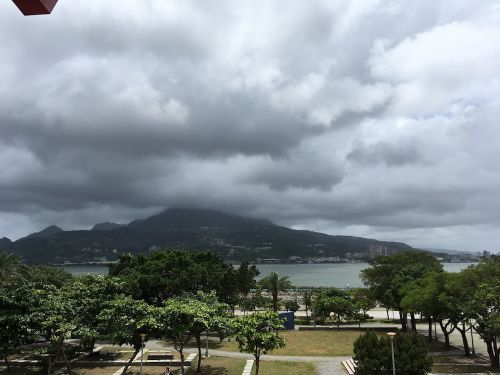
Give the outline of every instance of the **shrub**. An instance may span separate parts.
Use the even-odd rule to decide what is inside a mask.
[[[378,338],[376,334],[370,330],[364,335],[360,336],[354,343],[354,358],[358,366],[356,370],[356,375],[377,375],[388,374],[392,369],[391,344],[391,339],[386,336]],[[415,333],[409,334],[403,334],[399,333],[394,338],[394,349],[396,372],[401,374],[410,375],[422,375],[430,371],[432,364],[432,358],[428,355],[426,344],[423,337]]]

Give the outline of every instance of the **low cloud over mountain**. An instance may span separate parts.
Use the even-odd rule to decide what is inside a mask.
[[[55,223],[66,229],[87,228],[106,219],[121,223],[155,213],[167,206],[214,208],[245,215],[266,217],[280,224],[338,234],[347,234],[407,242],[413,246],[481,250],[499,248],[500,166],[497,161],[500,144],[500,69],[500,7],[496,1],[422,1],[411,4],[399,1],[267,1],[148,1],[116,0],[104,1],[60,0],[51,16],[23,17],[10,1],[0,3],[0,235],[15,239]]]

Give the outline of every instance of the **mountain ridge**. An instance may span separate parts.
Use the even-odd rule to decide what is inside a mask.
[[[313,258],[343,257],[347,254],[366,254],[370,245],[382,245],[394,252],[414,249],[405,243],[378,240],[352,236],[339,236],[304,230],[296,230],[277,225],[268,220],[235,215],[213,210],[186,208],[171,208],[144,219],[133,220],[128,224],[112,228],[106,224],[107,230],[78,230],[64,231],[58,227],[53,226],[10,243],[3,241],[3,245],[13,252],[24,258],[27,263],[58,263],[71,262],[78,263],[115,260],[120,252],[140,253],[163,248],[177,248],[189,250],[208,250],[216,253],[224,259],[233,261],[266,259]]]

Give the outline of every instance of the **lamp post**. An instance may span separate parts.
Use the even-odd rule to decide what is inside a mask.
[[[146,336],[145,332],[140,334],[141,340],[141,354],[140,371],[140,375],[144,374],[143,373],[143,354],[144,344],[144,340]]]
[[[393,332],[388,332],[387,334],[391,339],[391,343],[392,361],[393,375],[396,375],[395,365],[394,350],[394,344],[393,346],[394,336],[397,334]]]

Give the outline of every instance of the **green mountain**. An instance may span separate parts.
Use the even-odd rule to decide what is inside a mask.
[[[127,225],[113,228],[106,224],[104,230],[85,230],[63,231],[56,227],[25,237],[13,242],[2,240],[3,250],[11,251],[20,256],[28,263],[54,263],[73,262],[77,263],[112,260],[117,258],[117,253],[126,252],[140,253],[163,248],[173,248],[209,250],[228,260],[253,260],[275,258],[284,260],[290,257],[313,258],[343,256],[347,253],[367,253],[369,245],[385,245],[392,251],[412,250],[409,245],[398,242],[387,242],[357,237],[329,235],[310,231],[296,230],[276,225],[267,220],[248,218],[211,210],[172,208],[143,220],[135,220]]]

